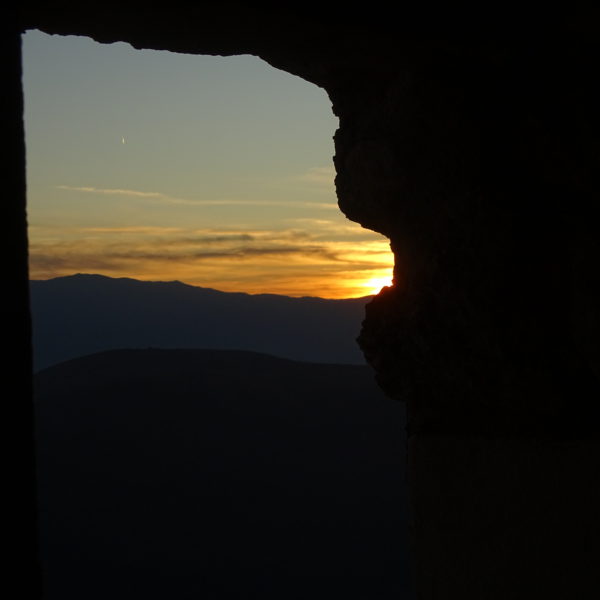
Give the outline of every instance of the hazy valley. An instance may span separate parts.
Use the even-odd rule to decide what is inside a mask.
[[[80,275],[30,282],[33,328],[34,362],[36,370],[76,357],[100,351],[121,348],[206,348],[256,351],[297,360],[345,364],[364,364],[364,359],[355,341],[364,315],[364,307],[371,297],[342,300],[329,300],[318,298],[293,298],[271,294],[255,295],[222,292],[188,285],[178,282],[148,282],[125,278],[117,279],[96,275]]]
[[[382,396],[367,366],[302,363],[249,352],[202,350],[118,350],[75,359],[40,371],[35,378],[42,545],[48,600],[157,598],[397,598],[407,587],[403,570],[407,567],[404,424],[403,407]]]

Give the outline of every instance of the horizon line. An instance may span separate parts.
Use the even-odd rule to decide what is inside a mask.
[[[115,277],[98,273],[88,273],[79,272],[68,275],[62,275],[46,278],[48,279],[33,278],[29,278],[29,282],[53,281],[51,280],[70,278],[79,276],[98,277],[115,280],[128,280],[146,283],[178,283],[186,286],[195,288],[215,291],[224,294],[241,294],[251,296],[263,296],[267,295],[298,299],[317,299],[330,301],[347,300],[356,300],[375,297],[378,294],[366,294],[362,296],[352,296],[340,298],[328,298],[320,296],[308,295],[293,296],[274,292],[260,292],[256,293],[241,291],[226,291],[215,288],[202,286],[185,282],[180,280],[160,280],[140,279],[133,277],[124,276],[120,277]],[[386,288],[391,286],[382,286]]]

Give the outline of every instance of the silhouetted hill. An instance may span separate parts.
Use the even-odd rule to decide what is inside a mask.
[[[72,360],[41,371],[35,378],[42,540],[48,600],[153,599],[342,599],[401,598],[406,587],[404,406],[388,400],[376,386],[369,367],[302,363],[249,352],[197,350],[131,350],[106,352]]]
[[[355,341],[364,317],[364,306],[371,298],[332,300],[316,298],[293,298],[271,294],[259,295],[229,293],[187,285],[180,282],[145,282],[125,278],[115,279],[98,275],[80,275],[30,282],[33,326],[34,364],[37,370],[68,359],[104,350],[124,348],[196,348],[233,349],[256,351],[297,360],[333,363],[364,364],[364,359]]]

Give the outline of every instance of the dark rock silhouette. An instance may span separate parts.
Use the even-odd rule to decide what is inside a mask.
[[[346,364],[364,364],[364,358],[356,341],[369,297],[343,300],[327,300],[319,298],[294,298],[270,294],[252,295],[241,293],[229,293],[187,285],[180,282],[144,282],[131,279],[78,274],[49,280],[31,282],[31,301],[34,342],[34,365],[37,370],[68,359],[104,350],[123,348],[204,348],[250,350],[297,360]]]
[[[6,475],[10,516],[26,507],[8,544],[17,565],[32,566],[33,578],[12,577],[25,596],[37,593],[31,457],[31,409],[24,142],[19,34],[34,27],[49,33],[87,35],[101,42],[125,41],[136,47],[200,54],[252,54],[326,89],[341,124],[336,136],[336,185],[340,207],[349,218],[389,236],[396,260],[396,285],[370,304],[360,343],[388,394],[406,402],[410,432],[408,450],[412,550],[418,596],[424,600],[446,598],[475,599],[587,598],[599,596],[600,526],[598,382],[600,371],[600,247],[597,234],[600,91],[595,75],[600,61],[599,9],[593,6],[520,4],[518,8],[481,4],[475,12],[450,5],[437,11],[424,4],[371,3],[356,11],[346,3],[170,3],[155,9],[147,3],[109,0],[100,4],[23,2],[2,21],[2,45],[4,172],[5,313],[11,321],[6,333],[5,390],[16,390],[7,403],[6,426],[19,433],[13,450],[27,465]]]
[[[42,541],[47,600],[158,598],[299,598],[400,598],[407,589],[407,573],[404,422],[403,406],[388,400],[373,382],[369,367],[301,363],[249,352],[194,350],[111,351],[69,361],[39,372],[35,379]]]

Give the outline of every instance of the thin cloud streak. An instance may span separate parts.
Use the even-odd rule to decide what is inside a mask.
[[[330,188],[334,185],[334,181],[336,174],[335,168],[332,166],[325,166],[323,167],[315,167],[311,168],[303,174],[294,178],[295,180],[320,186]]]
[[[30,248],[30,259],[31,269],[35,270],[43,264],[47,269],[51,256],[61,260],[78,263],[82,269],[88,261],[101,257],[103,262],[111,260],[162,261],[250,260],[257,258],[281,258],[304,262],[314,262],[338,263],[348,268],[380,267],[386,263],[387,253],[378,248],[366,248],[358,254],[355,249],[334,244],[284,244],[280,242],[252,244],[252,239],[246,244],[231,244],[239,240],[216,241],[190,240],[168,240],[163,244],[157,242],[144,244],[126,243],[102,243],[97,240],[77,241],[66,241],[32,244]],[[224,246],[218,250],[213,247]]]
[[[287,223],[296,223],[303,227],[307,227],[314,231],[318,231],[324,234],[331,235],[338,235],[368,238],[373,238],[374,231],[364,228],[360,224],[350,221],[340,223],[329,219],[307,218],[288,218],[283,220]]]
[[[227,199],[190,199],[175,197],[159,192],[151,192],[136,190],[116,188],[99,188],[88,186],[77,186],[59,185],[55,187],[62,190],[92,194],[133,197],[146,199],[171,204],[176,204],[194,206],[271,206],[305,208],[313,208],[323,210],[339,210],[337,204],[333,203],[327,203],[306,201],[266,200]]]
[[[185,230],[179,227],[167,227],[145,226],[127,226],[123,227],[83,227],[80,229],[83,233],[114,234],[155,235],[166,235],[184,232]]]
[[[225,227],[211,227],[187,229],[182,227],[154,226],[116,226],[96,227],[82,226],[78,227],[29,225],[32,241],[40,241],[44,239],[74,239],[85,240],[91,238],[121,240],[130,236],[133,240],[142,237],[163,242],[185,240],[193,241],[262,240],[280,241],[285,240],[304,241],[313,241],[318,240],[323,243],[350,242],[363,249],[374,243],[387,248],[389,243],[379,235],[363,228],[329,225],[330,221],[321,221],[319,226],[267,229],[259,229],[251,226]],[[344,233],[344,239],[331,237],[330,233]]]
[[[166,198],[164,194],[157,192],[148,192],[126,189],[98,188],[86,186],[79,186],[57,185],[57,189],[97,194],[126,196],[150,198]]]

